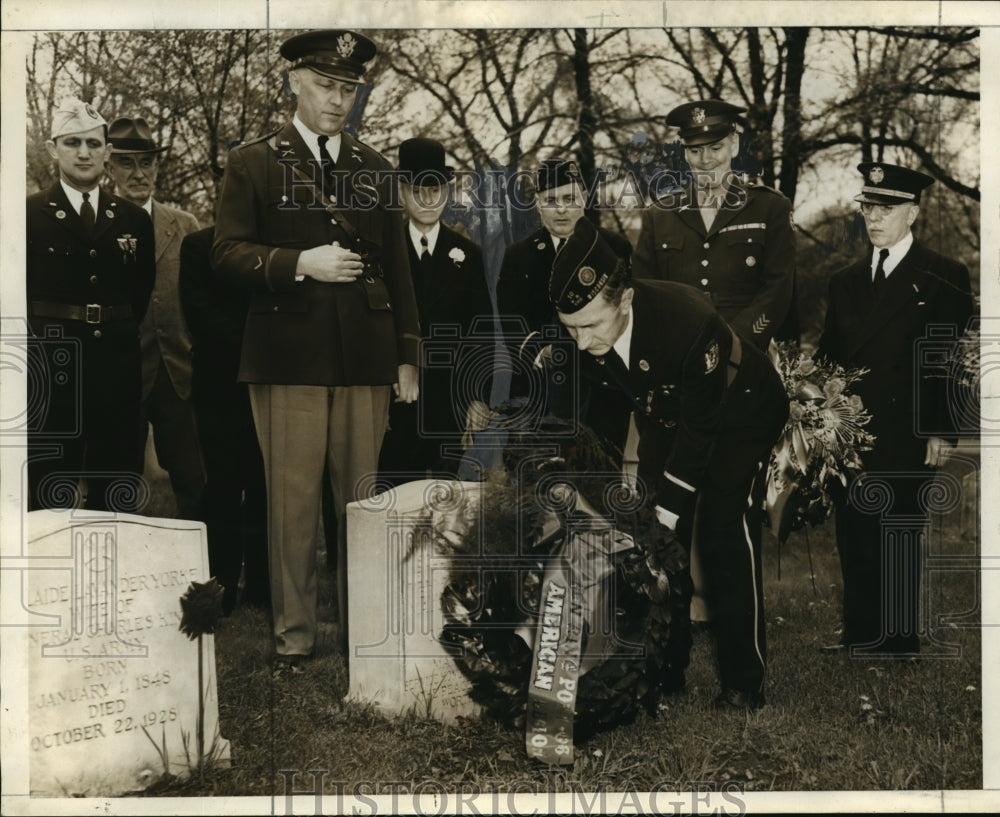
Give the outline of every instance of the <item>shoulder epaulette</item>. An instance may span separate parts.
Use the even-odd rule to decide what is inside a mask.
[[[253,145],[265,142],[278,134],[283,129],[280,127],[274,130],[256,138],[241,142],[240,144],[234,146],[234,149],[243,149]]]

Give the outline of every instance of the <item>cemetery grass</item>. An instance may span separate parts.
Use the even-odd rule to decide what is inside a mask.
[[[325,810],[338,810],[336,793],[447,792],[614,792],[729,785],[753,791],[981,789],[982,783],[982,699],[978,586],[972,570],[924,573],[933,640],[958,646],[957,657],[933,658],[936,648],[924,638],[924,659],[914,664],[819,654],[818,647],[836,641],[840,606],[840,576],[831,521],[817,528],[795,532],[781,550],[765,527],[764,568],[769,663],[766,706],[753,714],[712,709],[717,689],[710,631],[697,631],[685,693],[666,699],[656,717],[642,712],[634,723],[599,734],[577,747],[574,766],[544,767],[526,757],[523,733],[475,718],[448,727],[430,719],[419,700],[405,716],[385,720],[368,704],[347,700],[348,678],[344,661],[335,648],[333,580],[319,554],[321,632],[315,656],[302,675],[272,678],[269,614],[254,608],[239,608],[220,624],[215,638],[221,734],[231,742],[232,766],[156,787],[156,794],[176,796],[229,795],[284,796],[288,769],[324,775]],[[976,557],[976,515],[965,508],[934,521],[930,546],[936,554]],[[313,791],[314,777],[304,772],[293,779],[295,790]]]

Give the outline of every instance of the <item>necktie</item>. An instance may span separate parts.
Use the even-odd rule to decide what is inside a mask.
[[[336,165],[326,146],[329,139],[328,135],[319,135],[318,140],[319,149],[321,160],[321,166],[323,171],[324,189],[328,191],[332,189],[332,175]]]
[[[88,233],[92,233],[96,223],[96,214],[93,205],[89,202],[90,194],[85,192],[83,194],[83,202],[81,206],[80,213],[81,219]]]
[[[431,258],[428,241],[426,236],[422,235],[420,239],[421,250],[420,259],[424,263],[428,262]]]
[[[885,261],[889,254],[889,249],[883,249],[879,251],[879,256],[873,279],[874,292],[878,293],[886,281],[884,266]]]

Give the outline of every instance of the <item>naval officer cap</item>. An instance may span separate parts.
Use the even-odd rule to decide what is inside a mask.
[[[549,284],[549,297],[557,311],[566,314],[571,314],[581,309],[593,300],[607,285],[612,275],[625,263],[602,237],[593,223],[587,217],[578,220],[572,233],[561,246],[554,261]]]
[[[934,179],[926,174],[896,165],[880,163],[860,163],[857,168],[864,178],[862,191],[854,200],[861,203],[889,205],[894,205],[906,203],[919,203],[922,190],[934,183]]]
[[[98,126],[104,126],[106,135],[107,131],[107,122],[92,105],[75,98],[68,98],[63,101],[60,106],[54,113],[50,138],[54,140],[61,136],[89,131]]]
[[[539,192],[564,186],[573,183],[582,184],[582,176],[576,162],[559,158],[550,158],[542,163],[536,173],[536,190]]]
[[[362,82],[367,63],[376,55],[376,45],[365,36],[348,30],[317,30],[294,36],[285,41],[280,48],[280,55],[292,63],[291,68],[307,67],[324,76],[344,82],[358,84]]]
[[[714,99],[684,103],[670,111],[666,117],[667,124],[678,128],[680,138],[685,146],[695,147],[711,144],[720,140],[735,131],[738,117],[747,109]]]

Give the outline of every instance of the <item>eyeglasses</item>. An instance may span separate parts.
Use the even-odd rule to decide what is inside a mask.
[[[865,216],[869,216],[874,215],[881,218],[890,215],[898,205],[889,205],[865,203],[860,203],[860,212]]]

